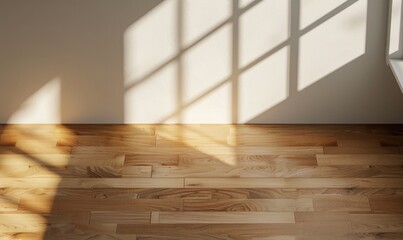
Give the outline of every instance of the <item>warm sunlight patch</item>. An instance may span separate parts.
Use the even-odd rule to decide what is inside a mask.
[[[288,87],[288,48],[284,48],[267,58],[244,73],[240,78],[239,89],[240,93],[239,106],[239,116],[238,118],[240,122],[246,122],[252,119],[269,108],[282,101],[287,97]]]
[[[183,42],[185,47],[193,43],[202,37],[207,35],[215,28],[230,18],[231,14],[231,0],[192,0],[190,1],[183,1]]]
[[[231,121],[231,87],[228,81],[218,87],[214,88],[214,90],[210,91],[204,96],[199,100],[192,104],[188,107],[184,108],[183,113],[183,123],[192,123],[197,122],[202,124],[223,123],[227,123]]]
[[[230,121],[231,115],[231,89],[229,84],[225,82],[229,77],[231,73],[231,25],[226,25],[197,45],[186,52],[183,57],[183,102],[184,122],[215,123],[224,123]]]
[[[176,84],[177,76],[177,63],[171,63],[162,69],[142,83],[132,88],[128,89],[125,95],[125,122],[132,123],[142,123],[147,122],[152,123],[159,122],[162,118],[176,111],[177,93],[178,89]]]
[[[60,78],[55,78],[43,86],[38,90],[26,99],[20,106],[11,116],[8,121],[8,123],[16,123],[20,124],[27,123],[60,123],[61,120],[60,111],[61,83]]]
[[[240,17],[240,36],[239,38],[240,46],[239,53],[240,51],[239,62],[240,66],[243,67],[286,40],[289,35],[289,1],[282,1],[266,0],[268,1],[263,1],[254,6]]]
[[[178,50],[177,45],[177,0],[170,0],[161,3],[139,20],[137,21],[127,29],[124,35],[124,53],[125,83],[126,87],[130,84],[138,82],[141,78],[153,71],[168,60],[175,56]]]

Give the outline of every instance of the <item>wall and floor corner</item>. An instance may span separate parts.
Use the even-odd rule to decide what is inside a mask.
[[[403,96],[385,61],[388,9],[388,1],[368,0],[335,0],[330,2],[319,0],[227,0],[217,1],[197,0],[139,1],[87,0],[41,0],[34,1],[12,0],[0,0],[0,123],[403,123]]]

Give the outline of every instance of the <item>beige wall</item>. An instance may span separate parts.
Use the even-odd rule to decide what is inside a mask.
[[[385,63],[388,1],[370,0],[186,0],[152,0],[0,0],[0,123],[229,123],[233,122],[246,123],[403,123],[403,95]]]

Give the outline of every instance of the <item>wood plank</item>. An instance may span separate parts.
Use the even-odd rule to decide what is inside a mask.
[[[372,165],[393,166],[399,166],[403,165],[403,155],[395,154],[336,154],[332,155],[322,154],[316,155],[317,159],[318,165],[346,165],[350,166],[367,165]]]
[[[395,154],[399,153],[399,151],[398,147],[341,147],[325,146],[324,149],[324,153],[327,154]]]
[[[206,223],[210,224],[223,223],[229,224],[228,223],[234,224],[239,223],[295,223],[293,212],[256,212],[252,213],[244,212],[159,212],[159,219],[158,223],[165,223],[170,224],[174,223],[179,224],[184,223],[188,224],[197,223]]]
[[[150,223],[153,224],[158,223],[159,221],[159,212],[151,212]]]
[[[184,199],[184,211],[202,211],[206,212],[211,211],[224,211],[247,212],[259,212],[282,211],[313,211],[313,206],[312,199],[308,198],[302,198],[298,199]]]
[[[99,166],[97,165],[105,166],[103,165],[112,166],[123,166],[125,158],[124,154],[93,154],[89,155],[51,154],[0,154],[0,166],[8,166],[6,165],[15,166],[21,165],[28,166],[44,165],[57,166]]]
[[[85,189],[86,188],[154,188],[158,187],[167,188],[182,188],[184,185],[184,180],[181,178],[136,178],[135,180],[128,178],[66,178],[62,180],[55,178],[0,178],[0,188],[81,188]]]
[[[122,177],[127,178],[138,178],[147,177],[151,177],[152,173],[152,166],[126,166],[122,168]]]
[[[215,166],[205,165],[203,166],[194,167],[180,166],[153,166],[152,177],[182,177],[240,177],[240,174],[243,168],[227,166],[221,166],[219,167]]]
[[[361,178],[374,177],[403,177],[403,169],[392,166],[368,166],[364,165],[356,166],[332,165],[328,166],[292,166],[274,165],[265,166],[247,167],[241,169],[240,177],[282,177],[286,178],[295,177],[306,178],[331,177],[335,178],[348,177],[357,177]],[[186,177],[193,177],[191,176],[183,176]],[[224,176],[218,176],[221,177],[226,177]]]
[[[118,196],[121,194],[127,194],[123,190],[127,191],[131,194],[135,194],[133,198],[156,199],[174,198],[185,199],[262,199],[295,199],[301,196],[308,195],[309,198],[314,194],[358,194],[366,194],[370,195],[378,193],[383,194],[397,194],[395,189],[389,189],[386,191],[381,192],[380,189],[374,189],[373,191],[356,189],[357,193],[354,193],[355,190],[347,189],[292,189],[288,188],[284,189],[262,188],[174,188],[153,188],[149,189],[94,189],[94,191],[99,191],[100,198],[105,198],[109,197],[109,191]],[[312,194],[312,190],[316,190],[318,191]]]
[[[288,189],[290,188],[285,189],[263,188],[216,188],[211,190],[211,198],[214,199],[248,199],[246,198],[253,199],[285,199],[289,198],[294,199],[298,197],[298,193],[297,189]]]
[[[73,223],[88,224],[90,220],[90,212],[70,212],[68,213],[59,214],[55,213],[41,215],[46,218],[47,223]]]
[[[399,233],[393,232],[387,233],[358,233],[354,234],[356,237],[356,239],[371,240],[399,240],[403,239],[403,232],[397,232]]]
[[[403,185],[403,179],[399,178],[185,178],[185,187],[188,188],[401,188]]]
[[[227,237],[229,232],[233,236],[245,236],[247,239],[254,236],[258,236],[261,238],[274,237],[275,240],[279,236],[291,236],[304,239],[350,239],[347,234],[351,232],[351,227],[346,229],[344,224],[327,222],[322,224],[312,223],[280,223],[264,224],[256,223],[250,224],[246,223],[242,224],[188,224],[190,223],[181,224],[119,224],[117,230],[117,234],[136,234],[139,236],[147,235],[152,236],[185,237],[194,236],[196,232],[199,236],[215,237],[219,239]],[[327,238],[328,235],[334,238]]]
[[[215,167],[222,166],[250,167],[259,166],[278,165],[285,166],[316,166],[317,162],[314,155],[294,155],[290,154],[282,155],[233,155],[227,154],[207,155],[179,155],[179,166],[193,167],[206,166],[206,165]]]
[[[117,178],[122,176],[122,167],[104,166],[17,166],[7,165],[2,168],[2,172],[0,172],[0,177],[5,178],[9,177],[18,178],[99,178],[103,177],[108,178]],[[138,176],[142,177],[148,177],[149,175],[144,174]]]
[[[128,224],[145,224],[150,223],[151,212],[130,212],[126,211],[122,212],[102,211],[92,211],[91,214],[90,223],[107,223]]]
[[[364,196],[368,197],[373,196],[379,196],[383,195],[387,196],[402,195],[402,190],[398,188],[394,189],[395,188],[299,188],[295,189],[298,197],[313,197],[318,195],[322,195],[327,196],[327,195],[348,196]]]
[[[11,196],[0,195],[0,212],[14,211],[18,209],[19,203],[19,197],[15,197]]]
[[[367,139],[363,137],[364,138],[350,139],[338,139],[337,142],[338,147],[355,147],[359,148],[372,147],[378,148],[379,147],[387,147],[389,146],[381,145],[380,139],[374,137]]]
[[[79,135],[77,136],[61,137],[57,142],[57,146],[71,146],[69,147],[78,146],[96,146],[100,147],[107,146],[113,146],[136,147],[156,147],[156,137],[152,135],[132,135],[110,136],[86,135]]]
[[[139,193],[143,189],[121,188],[95,188],[93,189],[58,189],[59,196],[82,196],[82,195],[86,196],[90,195],[92,197],[96,199],[134,199],[138,198],[139,194]],[[66,191],[76,190],[80,190],[80,193],[76,194],[74,191],[73,194],[71,194],[62,192],[68,190]]]
[[[177,155],[137,155],[128,154],[125,158],[125,166],[173,166],[178,165],[178,160],[179,156]]]
[[[210,155],[221,154],[243,155],[250,154],[261,155],[302,154],[319,154],[323,153],[323,147],[235,147],[166,147],[160,147],[156,148],[150,147],[138,147],[134,148],[126,147],[85,147],[77,146],[72,149],[72,154],[92,154],[97,153],[108,154],[112,153],[119,154],[138,154],[143,155],[147,154],[154,155],[170,155],[193,154],[206,154]]]
[[[96,191],[100,198],[107,198],[112,197],[115,195],[124,197],[133,195],[132,198],[155,199],[177,198],[182,199],[259,199],[294,199],[309,194],[309,197],[314,194],[308,191],[313,189],[301,189],[303,190],[293,189],[253,188],[174,188],[151,188],[147,189],[95,189],[92,191]],[[354,190],[348,189],[319,189],[315,194],[328,193],[331,194],[354,194]],[[363,190],[357,189],[357,194],[366,194],[370,195],[375,194],[377,190],[381,194],[398,194],[392,189],[382,192],[378,189],[374,189],[374,191]]]
[[[157,136],[156,142],[156,146],[159,147],[185,147],[189,146],[196,147],[205,147],[226,146],[230,146],[227,142],[226,136],[214,136],[212,137],[199,135],[201,136],[187,137],[181,136],[167,137]]]
[[[151,177],[151,166],[129,166],[125,167],[105,166],[19,166],[5,165],[0,173],[0,177],[3,178],[11,177],[16,178],[33,178],[31,177],[40,178],[118,178],[122,177],[133,178],[144,178]]]
[[[364,196],[347,196],[323,195],[313,196],[313,204],[315,211],[367,211],[371,211],[369,203],[368,197]]]
[[[212,193],[210,190],[202,189],[196,189],[174,188],[176,189],[170,188],[148,188],[146,189],[136,189],[132,190],[136,193],[136,198],[149,199],[208,199],[212,197]]]
[[[53,239],[74,240],[88,240],[93,239],[112,240],[136,240],[138,236],[134,235],[127,235],[109,234],[89,233],[57,233],[51,232],[53,233],[47,233],[45,238],[44,239]]]
[[[231,134],[228,138],[228,144],[232,146],[255,146],[278,147],[301,146],[337,146],[336,138],[334,134],[315,134],[309,133],[301,135],[297,135],[294,133],[290,133],[286,134],[282,133],[273,133],[269,134],[257,134],[259,135],[251,134],[237,134],[235,135]]]
[[[186,125],[155,125],[155,134],[160,137],[168,139],[183,138],[189,138],[198,139],[202,138],[206,139],[210,138],[211,139],[224,139],[228,136],[229,132],[229,125],[204,125],[194,124],[190,125],[184,124]]]
[[[43,240],[45,236],[44,235],[46,234],[39,232],[41,233],[28,233],[14,232],[10,232],[8,233],[0,233],[0,239],[5,240],[10,240],[14,239],[23,240]]]
[[[370,133],[366,133],[366,132],[362,133],[358,132],[360,133],[347,133],[339,134],[337,137],[337,142],[339,147],[358,147],[356,148],[365,147],[374,147],[376,148],[381,146],[380,144],[380,140],[378,135]]]
[[[54,214],[49,215],[29,214],[0,214],[0,222],[3,224],[0,224],[0,232],[6,233],[9,232],[44,232],[46,229],[46,224],[49,223],[88,223],[90,214],[88,213],[75,213],[71,214],[56,215]]]
[[[0,212],[1,216],[13,218],[21,218],[22,222],[26,219],[31,219],[32,216],[37,217],[41,219],[46,223],[73,223],[88,224],[90,220],[90,211],[73,212],[75,211],[69,212],[60,213],[54,212],[34,212],[26,209],[20,210],[5,212]]]
[[[346,223],[346,227],[350,229],[351,229],[350,219],[349,212],[345,212],[341,211],[337,212],[327,211],[313,211],[309,212],[305,211],[306,212],[302,211],[298,212],[295,212],[295,219],[297,223],[312,223],[329,222],[333,222]]]
[[[58,128],[54,131],[57,133],[64,132],[67,130],[75,135],[85,135],[110,136],[133,135],[155,135],[155,125],[125,124],[77,124],[71,125],[64,125],[64,128]]]
[[[380,213],[403,213],[403,195],[389,195],[391,196],[385,195],[378,195],[376,196],[370,196],[369,198],[369,202],[371,206],[372,210],[372,211]]]
[[[4,133],[0,134],[0,146],[15,146],[16,144],[17,138],[18,138],[17,134],[2,134]]]
[[[59,127],[62,125],[54,124],[1,124],[0,127],[0,131],[5,134],[6,133],[14,133],[12,134],[19,133],[28,133],[32,134],[34,133],[38,134],[39,133],[53,133],[57,127]]]
[[[119,198],[96,199],[89,196],[82,196],[60,197],[38,196],[34,197],[30,196],[23,196],[20,201],[20,210],[35,210],[41,213],[62,213],[71,212],[104,211],[117,211],[121,212],[136,211],[140,212],[161,211],[182,211],[183,207],[183,203],[181,199],[141,199]],[[33,206],[42,206],[45,205],[52,207],[41,211],[37,208],[33,208]]]
[[[62,224],[58,223],[56,224],[48,224],[46,232],[46,236],[56,236],[58,240],[59,239],[62,238],[63,240],[63,236],[80,233],[83,234],[96,234],[96,236],[108,235],[108,236],[112,234],[112,235],[116,234],[117,224],[113,223],[114,224],[107,223],[85,224],[68,223],[64,223]]]
[[[370,133],[373,126],[363,125],[364,124],[356,125],[358,124],[350,125],[328,124],[295,124],[291,125],[277,124],[268,124],[270,125],[262,124],[248,124],[244,125],[230,125],[230,134],[235,135],[252,135],[271,134],[275,133],[288,134],[297,134],[295,135],[311,133],[320,134],[335,134],[358,133]],[[383,130],[385,129],[382,125],[379,130]]]
[[[360,233],[359,232],[370,233],[402,232],[403,230],[403,214],[351,214],[350,217],[354,231]]]
[[[5,154],[30,154],[28,155],[37,154],[68,154],[72,152],[72,148],[70,147],[45,147],[31,146],[23,148],[19,148],[15,146],[0,146],[0,155]]]

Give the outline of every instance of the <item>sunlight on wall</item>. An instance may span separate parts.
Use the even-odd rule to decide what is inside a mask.
[[[124,57],[125,81],[126,85],[137,81],[142,77],[154,70],[159,66],[171,58],[174,57],[178,50],[177,45],[177,0],[170,0],[163,2],[143,17],[137,21],[127,29],[124,35]]]
[[[218,123],[224,123],[230,121],[231,113],[231,92],[230,85],[226,84],[217,89],[214,88],[220,84],[231,75],[231,26],[227,24],[209,36],[197,45],[186,52],[183,57],[183,100],[185,104],[193,101],[202,95],[205,97],[184,109],[183,122]]]
[[[303,29],[316,21],[336,8],[342,4],[348,1],[349,0],[333,0],[329,1],[319,0],[300,0],[300,9],[301,7],[300,14],[300,29]]]
[[[243,14],[240,18],[240,50],[240,64],[241,68],[268,51],[287,39],[289,35],[289,13],[289,1],[267,0],[259,3]]]
[[[232,39],[231,24],[227,23],[231,13],[231,1],[208,1],[204,0],[192,1],[180,1],[170,0],[159,5],[127,29],[124,39],[125,43],[125,83],[127,90],[125,94],[125,123],[174,123],[178,122],[219,123],[229,123],[231,115],[231,86],[227,81],[231,73],[231,43]],[[183,50],[178,47],[185,48],[190,44],[195,45]]]
[[[302,90],[365,53],[366,41],[367,0],[336,0],[332,1],[312,0],[301,0],[299,5],[291,1],[279,0],[251,1],[247,0],[239,1],[239,8],[251,7],[232,16],[233,1],[193,0],[168,0],[158,5],[127,29],[124,36],[125,74],[125,123],[231,123],[235,113],[238,123],[244,123],[254,118],[287,98],[292,84],[296,83],[298,90]],[[290,13],[296,10],[300,13],[299,18],[291,18]],[[298,69],[293,79],[288,79],[291,69]]]
[[[392,4],[391,9],[390,23],[389,42],[389,53],[390,57],[395,58],[399,58],[403,57],[403,49],[400,49],[401,41],[401,28],[403,20],[402,17],[402,0],[392,0],[391,3]]]
[[[210,31],[226,20],[231,16],[231,0],[192,0],[190,1],[182,1],[183,5],[183,40],[184,46],[187,46],[205,35]]]
[[[139,85],[128,90],[125,95],[125,123],[157,123],[164,117],[175,111],[177,107],[176,103],[177,89],[176,85],[177,75],[177,63],[171,63]],[[175,122],[175,118],[171,118],[170,121]]]
[[[240,76],[239,91],[240,91],[239,98],[240,102],[238,119],[242,122],[246,122],[252,119],[269,108],[287,98],[288,90],[288,73],[287,75],[288,67],[288,48],[286,47],[262,61],[252,68]]]
[[[216,123],[218,124],[225,123],[229,123],[231,120],[231,87],[229,83],[226,83],[221,86],[215,89],[207,95],[188,107],[183,110],[183,123],[189,123],[212,124]]]
[[[125,111],[125,123],[150,123],[157,122],[163,117],[170,113],[175,111],[177,90],[176,82],[177,78],[177,66],[175,62],[166,63],[177,54],[178,50],[177,45],[177,0],[170,0],[162,3],[127,29],[124,36],[125,76],[125,87],[135,83],[137,85],[127,90],[124,101]],[[154,71],[156,72],[149,77],[144,77]]]
[[[61,121],[60,107],[61,87],[61,83],[60,78],[55,78],[46,84],[33,94],[12,114],[7,123],[25,124],[29,123],[33,124],[38,123],[60,123]]]
[[[239,0],[239,7],[242,8],[243,8],[256,1],[260,1],[258,0]]]
[[[334,71],[365,53],[366,41],[367,0],[360,0],[321,24],[301,37],[300,41],[298,90],[302,90]],[[328,8],[317,8],[316,5],[306,4],[301,5],[301,16],[307,16],[306,12],[314,12],[309,8],[315,8],[315,11],[322,10],[328,11]],[[310,22],[307,19],[300,22]],[[316,13],[316,15],[325,15]]]

